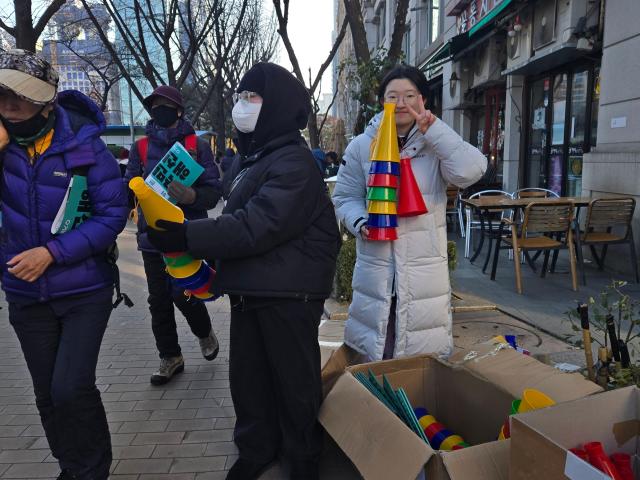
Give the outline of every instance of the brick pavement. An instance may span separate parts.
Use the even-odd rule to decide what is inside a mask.
[[[136,306],[130,309],[121,306],[112,314],[102,346],[97,369],[97,384],[102,393],[112,436],[113,449],[112,480],[217,480],[225,478],[226,472],[238,455],[232,440],[232,430],[235,419],[229,388],[228,361],[230,308],[226,298],[207,304],[220,345],[219,357],[210,363],[201,356],[198,342],[177,310],[179,338],[185,360],[185,371],[165,386],[156,387],[149,385],[149,378],[159,362],[150,325],[150,317],[146,302],[147,291],[141,259],[135,248],[134,230],[129,226],[119,237],[121,279],[123,291],[130,295]],[[0,479],[53,479],[59,474],[58,462],[51,456],[36,410],[30,378],[14,333],[9,324],[6,305],[2,301],[0,313]],[[323,465],[323,478],[357,478],[349,464],[333,455]],[[276,465],[262,477],[266,480],[274,480],[285,477]],[[335,325],[328,340],[336,340]]]

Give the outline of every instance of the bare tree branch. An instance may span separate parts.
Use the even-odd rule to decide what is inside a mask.
[[[56,12],[66,3],[66,0],[54,0],[46,9],[38,21],[34,28],[34,34],[36,39],[40,37],[44,29],[51,19]]]

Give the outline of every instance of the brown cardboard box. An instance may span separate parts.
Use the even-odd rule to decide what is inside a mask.
[[[336,349],[320,346],[321,356],[321,374],[323,390],[323,399],[327,395],[337,380],[344,372],[347,367],[356,363],[360,357],[360,354],[346,345],[343,345]]]
[[[580,447],[585,443],[592,441],[601,441],[608,455],[620,451],[637,456],[639,447],[638,438],[640,431],[640,390],[636,387],[628,387],[573,401],[542,410],[518,415],[512,417],[511,430],[510,479],[515,480],[551,480],[560,479],[585,480],[608,479],[610,478],[568,452],[569,448]]]
[[[531,358],[510,350],[496,351],[494,347],[479,345],[475,352],[464,352],[451,358],[451,364],[429,356],[420,356],[351,366],[337,381],[323,403],[319,418],[322,425],[351,460],[366,480],[415,480],[424,468],[428,480],[504,480],[508,479],[509,441],[495,441],[502,423],[510,411],[512,399],[520,396],[525,388],[539,388],[553,398],[563,401],[576,399],[600,391],[599,387],[580,376],[564,374]],[[378,376],[384,374],[395,388],[403,387],[414,407],[425,406],[442,424],[474,446],[453,452],[435,452],[353,377],[352,373],[371,369]]]

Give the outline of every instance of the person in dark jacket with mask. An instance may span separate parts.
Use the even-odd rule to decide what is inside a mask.
[[[214,208],[222,194],[218,170],[215,165],[211,148],[205,140],[196,137],[193,127],[184,117],[184,103],[180,92],[172,86],[159,86],[143,102],[152,117],[146,128],[146,137],[132,145],[125,181],[137,176],[147,176],[176,142],[180,142],[188,149],[192,148],[188,143],[195,143],[195,151],[190,152],[205,170],[191,188],[175,181],[169,185],[169,192],[189,220],[207,218],[207,210]],[[204,303],[194,297],[185,297],[183,289],[174,286],[166,270],[162,256],[147,240],[145,218],[139,210],[138,223],[138,247],[142,254],[149,292],[148,302],[151,315],[152,328],[161,360],[159,368],[151,377],[151,385],[161,385],[167,383],[175,374],[184,371],[184,361],[178,340],[174,304],[182,312],[194,335],[198,338],[203,356],[208,360],[216,359],[219,349],[219,344],[211,324],[211,319]]]
[[[0,53],[0,160],[3,174],[0,180],[2,224],[0,247],[2,262],[2,285],[9,307],[9,320],[17,335],[33,382],[36,404],[48,443],[62,470],[58,479],[103,480],[108,479],[112,456],[109,428],[95,376],[99,350],[111,311],[115,279],[114,269],[106,253],[125,226],[127,215],[127,199],[117,162],[100,138],[106,127],[104,116],[96,104],[80,92],[68,91],[57,94],[58,75],[48,63],[31,52],[16,49]],[[80,204],[64,200],[72,177],[79,193],[88,192],[90,215],[79,221]],[[65,231],[56,227],[54,221],[59,211],[74,213],[77,223]],[[82,185],[81,176],[86,180],[86,190]]]
[[[232,116],[239,133],[239,147],[243,156],[227,174],[234,180],[225,184],[226,207],[219,218],[193,221],[185,225],[168,222],[161,223],[165,231],[150,231],[149,238],[161,251],[187,250],[197,258],[217,258],[218,272],[214,290],[229,295],[231,303],[230,364],[230,386],[237,419],[233,438],[239,450],[239,458],[228,473],[228,480],[253,480],[281,453],[291,469],[290,479],[317,480],[322,435],[317,419],[321,398],[320,360],[318,329],[324,301],[330,295],[340,241],[335,214],[314,157],[301,136],[311,110],[309,95],[305,87],[283,68],[270,63],[258,63],[245,74],[238,86]]]

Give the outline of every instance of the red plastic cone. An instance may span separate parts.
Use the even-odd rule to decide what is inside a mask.
[[[398,198],[397,215],[403,217],[415,216],[428,213],[428,211],[412,170],[409,158],[401,158],[400,163],[400,180],[398,190]]]

